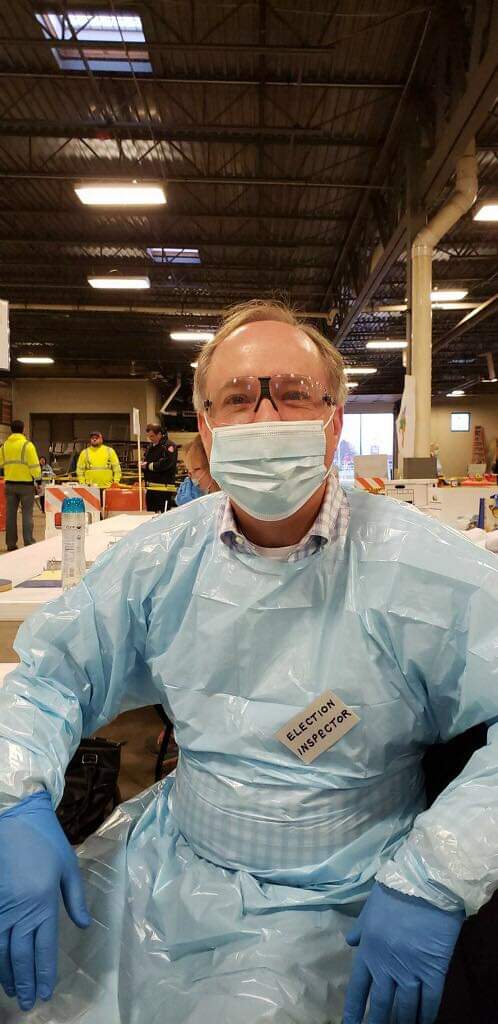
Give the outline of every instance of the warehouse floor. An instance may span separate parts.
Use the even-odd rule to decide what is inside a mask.
[[[119,716],[109,727],[99,730],[98,735],[123,744],[121,770],[119,783],[122,800],[127,799],[151,785],[154,781],[155,757],[146,747],[153,744],[161,729],[161,723],[154,708],[147,707],[136,711],[127,712]],[[13,644],[19,625],[13,622],[0,622],[0,662],[5,663],[19,661],[13,649]],[[40,511],[35,511],[34,524],[35,540],[44,540],[44,517]],[[4,534],[0,542],[0,553],[6,551]],[[21,520],[19,515],[18,527],[19,537],[22,538]]]

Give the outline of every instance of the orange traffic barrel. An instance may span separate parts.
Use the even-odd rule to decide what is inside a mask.
[[[140,510],[139,490],[138,486],[134,487],[112,487],[106,490],[105,495],[105,508],[107,513],[112,512],[119,512],[136,511]],[[145,501],[143,498],[143,509],[145,509]]]

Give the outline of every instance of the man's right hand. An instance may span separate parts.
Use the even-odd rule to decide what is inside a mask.
[[[61,894],[68,914],[77,927],[86,928],[91,922],[85,903],[83,886],[76,855],[68,842],[53,810],[49,794],[44,791],[31,796],[0,814],[0,982],[8,996],[17,996],[21,1010],[29,1011],[38,999],[47,1000],[53,995],[57,970],[59,899]]]

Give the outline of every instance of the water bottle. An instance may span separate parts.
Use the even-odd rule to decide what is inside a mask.
[[[86,570],[85,549],[85,538],[86,516],[84,503],[82,499],[77,497],[63,499],[61,520],[62,534],[62,586],[64,590],[68,589],[80,582]]]

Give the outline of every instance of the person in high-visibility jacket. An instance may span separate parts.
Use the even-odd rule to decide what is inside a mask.
[[[90,434],[90,445],[80,453],[77,465],[77,475],[79,483],[100,487],[101,492],[107,489],[114,483],[118,483],[121,478],[121,466],[117,455],[113,448],[103,443],[103,436],[99,431],[95,431]]]
[[[0,447],[0,465],[5,479],[6,503],[6,544],[8,552],[17,549],[18,534],[17,527],[17,512],[20,503],[22,510],[22,518],[23,538],[25,547],[35,543],[33,531],[33,514],[35,491],[35,483],[41,478],[41,467],[35,445],[24,436],[24,423],[20,420],[14,420],[11,426],[11,434]]]

